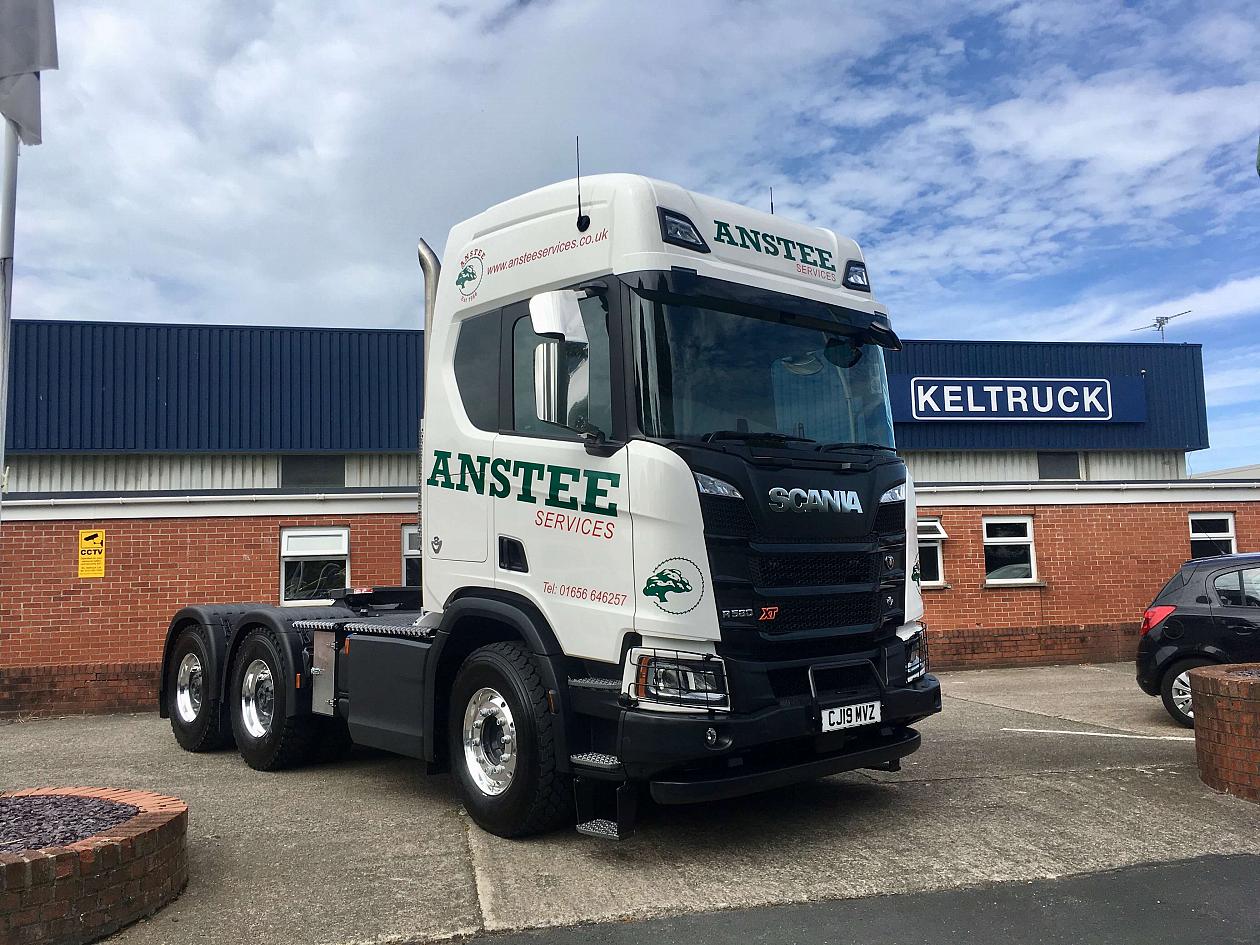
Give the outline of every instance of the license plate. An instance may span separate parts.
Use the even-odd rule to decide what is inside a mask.
[[[821,709],[822,732],[827,732],[878,723],[881,719],[881,703],[877,701]]]

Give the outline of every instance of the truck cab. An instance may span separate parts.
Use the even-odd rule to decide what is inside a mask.
[[[422,589],[350,589],[328,608],[207,607],[182,610],[168,636],[162,705],[176,730],[214,721],[219,742],[232,738],[255,767],[283,767],[261,744],[289,726],[300,735],[283,763],[302,759],[319,744],[359,742],[402,752],[452,770],[470,816],[491,832],[513,837],[575,820],[583,832],[616,838],[630,832],[644,790],[659,803],[688,803],[730,797],[861,767],[893,768],[920,744],[913,723],[941,709],[939,685],[928,669],[917,569],[913,483],[895,451],[883,352],[900,344],[874,294],[858,245],[833,233],[633,175],[601,176],[560,183],[504,202],[452,228],[441,267],[426,253],[425,413],[421,450]],[[196,686],[202,715],[188,713]]]

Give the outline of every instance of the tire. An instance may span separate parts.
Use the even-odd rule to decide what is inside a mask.
[[[1183,678],[1191,669],[1207,665],[1213,665],[1213,661],[1205,658],[1192,658],[1176,662],[1166,670],[1161,681],[1161,696],[1165,707],[1170,716],[1179,724],[1192,729],[1194,725],[1192,705],[1187,712],[1182,707],[1188,698],[1188,687],[1183,696],[1182,685],[1189,687],[1188,679]]]
[[[532,654],[517,643],[498,643],[478,649],[467,658],[457,674],[451,690],[449,740],[451,767],[468,815],[483,829],[500,837],[511,838],[548,831],[572,821],[572,781],[555,769],[555,717],[549,712],[545,688]],[[476,719],[483,708],[487,713],[480,727],[480,738],[465,749],[465,726],[476,739]],[[510,721],[509,755],[496,756],[496,750],[503,748],[504,720]],[[502,761],[498,775],[491,772],[496,761]]]
[[[230,720],[219,698],[218,680],[211,676],[211,648],[206,629],[200,625],[193,625],[182,630],[177,637],[165,668],[166,709],[176,741],[185,750],[191,752],[208,752],[226,747],[232,743]]]
[[[234,659],[227,695],[236,745],[244,761],[255,770],[271,771],[298,766],[310,760],[317,746],[320,733],[315,719],[309,715],[286,716],[288,701],[291,697],[288,681],[293,675],[285,649],[269,630],[252,631],[241,645]]]

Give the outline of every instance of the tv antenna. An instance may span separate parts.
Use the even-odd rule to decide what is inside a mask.
[[[577,185],[577,217],[576,226],[579,232],[584,232],[590,227],[590,221],[589,216],[582,214],[581,191],[580,164],[580,136],[575,136],[576,181]]]
[[[1156,316],[1151,324],[1145,325],[1138,328],[1131,329],[1131,331],[1139,331],[1151,329],[1157,330],[1161,337],[1161,342],[1165,341],[1165,330],[1168,323],[1172,320],[1185,314],[1189,314],[1192,310],[1187,310],[1172,315],[1162,316]]]

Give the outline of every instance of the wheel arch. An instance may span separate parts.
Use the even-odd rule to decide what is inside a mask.
[[[568,728],[567,689],[563,652],[553,630],[537,607],[526,598],[516,594],[484,588],[472,588],[456,592],[448,601],[443,611],[427,670],[424,729],[425,760],[439,767],[445,764],[445,732],[449,717],[449,696],[458,669],[472,652],[481,647],[498,642],[521,642],[535,657],[545,686],[554,693],[555,713],[562,718],[556,743],[557,764],[564,770],[569,770],[566,732]]]
[[[165,634],[162,652],[158,693],[159,715],[163,718],[169,717],[167,706],[167,680],[172,651],[179,636],[184,630],[196,626],[205,627],[208,644],[210,665],[205,668],[205,678],[210,680],[214,691],[222,692],[222,679],[226,674],[226,661],[228,628],[231,618],[239,612],[239,606],[192,605],[179,610],[172,619]]]
[[[240,612],[232,621],[226,644],[223,664],[224,668],[219,681],[220,698],[226,701],[229,697],[231,667],[241,646],[251,633],[257,630],[267,630],[283,649],[294,672],[287,674],[284,683],[287,689],[286,717],[311,712],[311,691],[308,681],[309,674],[305,654],[308,639],[304,632],[292,629],[292,622],[300,619],[349,617],[354,615],[350,609],[333,605],[318,605],[307,607],[282,607],[275,605],[258,605],[253,609]],[[295,674],[301,674],[302,684],[298,685]]]

